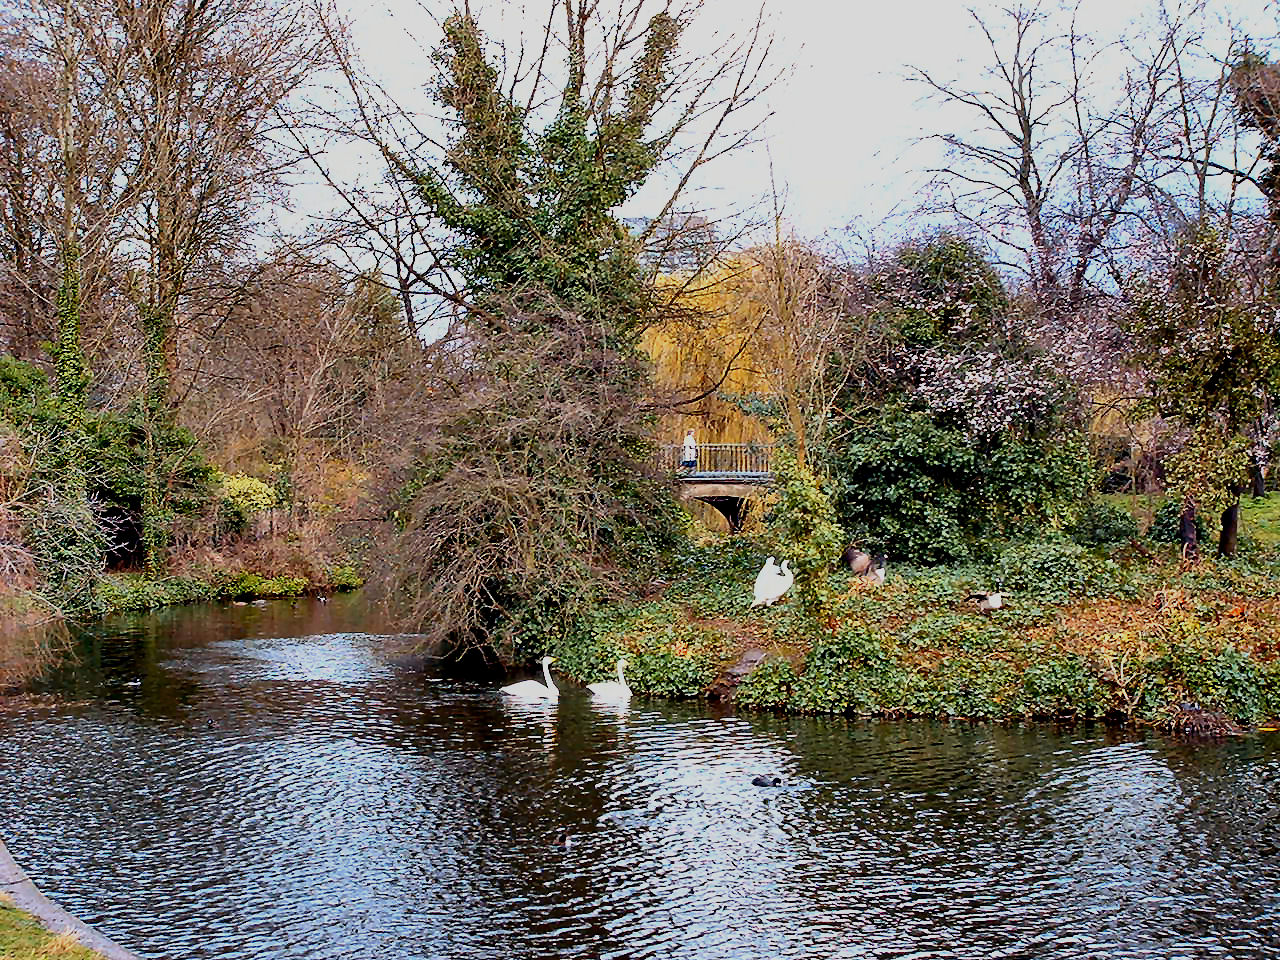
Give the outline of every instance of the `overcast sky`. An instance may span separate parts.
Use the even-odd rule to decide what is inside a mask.
[[[924,89],[908,80],[911,64],[923,65],[947,79],[975,75],[982,65],[985,43],[963,4],[954,0],[772,0],[768,5],[776,38],[774,63],[789,74],[768,95],[772,113],[763,142],[707,169],[698,201],[707,208],[728,210],[768,193],[770,157],[779,184],[785,189],[787,218],[799,233],[810,236],[839,231],[852,221],[872,226],[896,211],[910,210],[918,203],[927,168],[938,161],[938,148],[921,137],[964,118],[947,119],[944,111],[923,99]],[[416,0],[349,0],[354,39],[365,63],[403,103],[412,102],[426,73],[421,51],[435,45],[438,34]],[[1143,0],[1080,0],[1081,29],[1102,40],[1113,39],[1153,4]],[[711,32],[739,29],[755,9],[749,0],[706,0],[700,24],[686,35],[686,44],[706,43]],[[546,2],[504,3],[499,0],[473,0],[473,8],[488,32],[514,31],[523,19],[546,10]],[[1208,0],[1216,14],[1251,23],[1258,30],[1275,29],[1275,16],[1266,14],[1267,0]],[[644,216],[653,198],[643,192],[624,213]],[[981,0],[974,5],[985,16],[995,16],[1006,3]],[[424,0],[431,10],[445,9],[442,0]]]

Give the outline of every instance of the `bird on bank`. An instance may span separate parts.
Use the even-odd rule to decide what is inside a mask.
[[[967,599],[971,601],[976,601],[978,610],[984,614],[989,615],[995,610],[1003,607],[1003,599],[1000,592],[974,592],[969,595]]]
[[[864,579],[869,583],[875,586],[880,586],[884,584],[887,576],[887,558],[885,554],[881,553],[876,555],[870,568],[864,575]]]
[[[588,684],[587,688],[594,698],[613,703],[627,703],[631,699],[632,691],[626,681],[623,671],[627,664],[626,659],[619,659],[616,666],[618,681],[607,681]]]
[[[523,700],[532,701],[549,701],[553,702],[558,700],[558,689],[552,680],[549,671],[549,665],[556,660],[553,656],[543,656],[540,662],[542,666],[545,679],[545,684],[532,679],[501,687],[501,693]]]
[[[854,575],[861,576],[865,575],[871,568],[873,561],[872,555],[850,544],[842,554],[841,561]]]
[[[752,608],[772,605],[794,584],[794,575],[789,567],[789,561],[783,560],[780,568],[775,565],[775,558],[770,556],[758,574],[754,583]]]
[[[754,586],[754,593],[756,597],[760,596],[762,585],[768,582],[780,572],[774,556],[770,556],[766,559],[765,563],[757,575]]]
[[[842,554],[841,562],[857,577],[868,583],[878,586],[884,584],[887,567],[885,554],[881,553],[873,555],[850,544]]]

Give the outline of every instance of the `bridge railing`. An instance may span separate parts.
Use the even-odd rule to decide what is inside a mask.
[[[699,443],[697,447],[697,461],[692,473],[696,475],[762,475],[771,473],[773,445],[758,443]],[[690,473],[680,465],[683,448],[682,444],[660,446],[658,453],[660,469],[679,474]]]

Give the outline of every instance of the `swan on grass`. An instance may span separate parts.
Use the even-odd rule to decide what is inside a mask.
[[[594,698],[614,703],[625,703],[629,701],[632,695],[632,691],[626,681],[623,671],[628,662],[620,658],[617,662],[617,681],[607,681],[588,684],[587,688]]]
[[[528,680],[501,687],[501,693],[526,701],[558,701],[558,689],[552,680],[549,670],[549,665],[556,660],[553,656],[545,656],[540,660],[546,682],[545,685],[535,680]]]
[[[781,567],[775,566],[775,558],[770,556],[758,574],[753,589],[754,598],[751,607],[773,605],[794,583],[794,576],[789,567],[789,561],[783,560]]]

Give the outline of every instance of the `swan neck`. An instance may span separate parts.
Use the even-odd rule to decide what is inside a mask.
[[[544,672],[544,677],[548,688],[553,691],[557,691],[558,690],[551,677],[549,670],[549,663],[544,661],[542,665]]]
[[[620,660],[617,665],[617,674],[619,682],[622,686],[626,687],[626,681],[623,672],[623,665]]]

